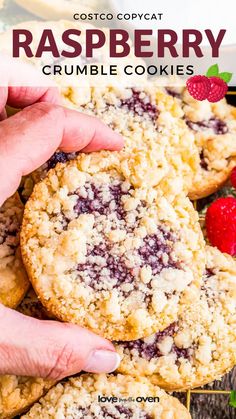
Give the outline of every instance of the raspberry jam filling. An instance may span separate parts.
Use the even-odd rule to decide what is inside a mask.
[[[138,352],[139,356],[149,361],[153,359],[158,358],[164,355],[161,351],[161,345],[166,337],[174,337],[174,336],[178,329],[177,323],[173,323],[163,331],[155,334],[151,339],[150,342],[144,341],[146,340],[140,339],[135,341],[123,342],[118,342],[119,346],[122,346],[130,351],[134,351],[134,350]],[[189,359],[191,355],[191,348],[181,348],[177,347],[174,342],[174,340],[169,353],[175,354],[178,362],[179,358]]]
[[[141,117],[146,116],[146,115],[154,122],[155,122],[157,118],[159,113],[156,105],[150,102],[150,98],[145,94],[141,92],[134,89],[132,89],[132,95],[130,98],[121,101],[121,106],[128,109],[128,110]]]
[[[110,419],[118,419],[122,418],[129,419],[135,418],[142,419],[152,419],[152,416],[151,416],[144,411],[138,408],[135,409],[135,413],[132,409],[122,405],[114,405],[111,407],[101,407],[101,411],[98,413],[99,417]],[[96,416],[90,409],[86,408],[79,408],[81,409],[77,409],[80,418],[85,418],[83,417],[94,419],[98,417],[96,413]]]
[[[132,269],[130,269],[126,266],[126,262],[125,257],[120,257],[114,256],[110,254],[111,247],[112,246],[106,243],[102,243],[98,246],[94,246],[91,252],[87,257],[88,263],[86,264],[79,264],[77,269],[81,274],[83,276],[89,277],[90,279],[89,285],[94,289],[103,289],[104,273],[103,269],[106,269],[106,277],[108,274],[113,284],[113,288],[117,288],[123,283],[132,283],[135,278],[132,273]],[[125,291],[123,295],[126,295]]]
[[[96,290],[102,290],[119,288],[119,290],[124,296],[128,296],[132,291],[138,289],[140,285],[140,272],[143,267],[147,267],[151,268],[151,276],[157,275],[166,268],[181,269],[180,263],[176,259],[173,249],[174,244],[177,240],[176,235],[163,226],[158,226],[155,234],[147,235],[143,238],[140,238],[138,244],[127,251],[122,241],[126,239],[135,240],[135,230],[140,227],[140,220],[145,211],[145,203],[141,201],[133,211],[126,211],[124,205],[124,199],[128,199],[132,197],[134,191],[131,186],[127,186],[119,181],[115,180],[111,183],[97,184],[86,182],[82,189],[75,191],[78,198],[74,208],[77,217],[83,214],[92,214],[94,217],[94,228],[96,239],[96,244],[92,239],[87,245],[86,263],[77,264],[78,279],[84,282]],[[110,241],[109,237],[115,230],[122,231],[124,237],[119,243]],[[149,283],[144,287],[150,290],[145,293],[145,301],[149,302],[152,292],[151,279]],[[132,284],[125,288],[123,284]]]
[[[160,225],[159,229],[158,234],[146,236],[143,241],[144,243],[142,247],[138,249],[141,261],[141,266],[149,265],[152,269],[152,273],[155,275],[160,273],[164,268],[172,268],[176,269],[180,268],[179,264],[173,259],[172,252],[172,248],[166,243],[173,243],[176,241],[176,237],[172,233],[167,230],[165,231]],[[164,259],[162,255],[168,255],[168,258]]]
[[[210,285],[210,278],[214,277],[215,275],[214,271],[211,269],[206,269],[205,275],[204,275],[203,279],[203,283],[201,287],[201,291],[204,296],[207,300],[208,307],[214,307],[216,301],[220,298],[221,294],[223,298],[227,295],[227,290],[220,290]]]
[[[203,170],[208,171],[208,164],[205,158],[203,150],[202,150],[200,154],[200,165]]]
[[[212,270],[214,269],[207,268],[205,272],[205,277],[208,278],[209,278],[215,275],[214,271]]]
[[[105,241],[98,246],[94,246],[87,255],[87,263],[78,265],[77,269],[83,277],[90,278],[89,285],[95,289],[103,289],[103,283],[106,277],[110,277],[110,285],[113,284],[112,288],[117,288],[124,283],[134,283],[137,279],[137,270],[128,267],[128,260],[125,256],[125,254],[120,256],[111,254],[112,249],[112,245],[106,241]],[[139,269],[147,265],[152,268],[152,274],[155,275],[159,274],[164,268],[170,268],[179,269],[179,263],[174,261],[171,254],[172,250],[170,246],[163,244],[163,237],[161,229],[157,235],[147,236],[144,240],[144,245],[140,248],[139,248],[137,253],[140,257],[139,262]],[[151,297],[147,295],[146,297],[147,301]],[[123,291],[126,296],[130,294]],[[150,283],[147,287],[151,287]]]
[[[78,215],[85,213],[97,213],[101,215],[107,215],[111,214],[115,208],[116,215],[118,219],[124,219],[125,213],[123,205],[121,199],[123,194],[121,187],[121,183],[115,184],[108,186],[107,191],[107,197],[104,189],[100,189],[89,183],[85,185],[86,193],[86,197],[80,196],[79,197],[74,209]],[[129,196],[130,192],[134,189],[130,189]]]
[[[138,414],[138,418],[143,419],[151,419],[151,416],[146,413],[142,410],[138,409],[138,413],[136,409],[135,414],[131,409],[121,405],[116,405],[111,409],[103,407],[101,410],[102,410],[103,416],[105,418],[119,419],[122,417],[129,419],[136,418],[137,412]]]
[[[70,160],[74,159],[78,153],[66,153],[59,151],[60,152],[55,152],[51,158],[47,161],[47,170],[53,169],[58,163],[65,163]]]
[[[174,90],[174,89],[170,87],[166,87],[165,89],[167,94],[175,98],[181,99],[181,94]]]
[[[228,129],[227,124],[223,121],[219,119],[215,118],[211,118],[211,119],[197,122],[189,121],[191,120],[186,120],[186,124],[187,124],[189,128],[195,131],[199,131],[203,130],[212,129],[215,135],[222,135],[228,133],[229,130]]]

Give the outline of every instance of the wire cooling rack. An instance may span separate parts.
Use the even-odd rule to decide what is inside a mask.
[[[197,389],[195,390],[188,390],[186,393],[186,405],[188,409],[189,410],[190,410],[191,402],[191,394],[219,394],[228,395],[232,392],[231,391],[223,390],[211,390]]]
[[[215,418],[225,419],[236,418],[236,408],[231,410],[230,417],[226,412],[227,408],[229,405],[229,399],[231,391],[235,390],[236,380],[235,378],[235,386],[232,382],[232,386],[229,390],[223,389],[214,389],[214,387],[219,387],[219,382],[214,382],[212,385],[212,389],[199,388],[191,390],[188,390],[184,392],[179,392],[179,397],[180,395],[181,400],[186,406],[189,412],[195,414],[192,411],[192,403],[195,398],[195,395],[204,396],[208,396],[208,400],[209,402],[209,397],[213,397],[211,398],[222,396],[222,401],[221,405],[222,407],[222,411],[218,411],[219,415],[215,416],[214,412],[210,417],[207,412],[205,416],[203,411],[201,414],[202,419]],[[232,104],[236,106],[236,88],[230,88],[227,94],[227,101]],[[194,201],[194,206],[197,210],[197,201]],[[193,419],[197,419],[199,418],[193,415]],[[198,400],[195,400],[195,404],[198,403]],[[229,375],[234,373],[232,371]]]
[[[185,392],[184,392],[186,396],[185,404],[189,412],[191,412],[191,398],[193,394],[204,395],[224,395],[225,397],[225,405],[227,406],[229,402],[229,398],[231,391],[232,390],[209,390],[198,388],[200,389],[189,390]]]

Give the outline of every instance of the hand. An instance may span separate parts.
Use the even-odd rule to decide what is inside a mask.
[[[98,119],[61,107],[57,88],[41,88],[0,87],[0,113],[1,117],[0,130],[0,205],[16,191],[22,176],[30,173],[42,164],[59,148],[64,151],[69,152],[81,150],[88,152],[103,149],[119,150],[123,145],[121,137],[104,125]],[[40,321],[23,315],[0,305],[0,374],[10,374],[32,376],[37,376],[58,380],[83,370],[89,372],[111,372],[119,365],[119,358],[112,344],[106,340],[78,326],[51,321]],[[6,104],[24,109],[7,120],[4,109]],[[9,65],[7,73],[11,82],[13,76]],[[0,80],[6,78],[6,71],[2,79],[0,70]],[[34,72],[30,69],[30,78]]]

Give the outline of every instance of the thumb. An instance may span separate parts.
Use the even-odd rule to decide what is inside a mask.
[[[8,309],[0,304],[0,374],[9,374],[47,378],[55,380],[59,380],[67,376],[73,375],[81,371],[100,373],[104,372],[108,373],[114,371],[118,366],[120,360],[111,343],[83,328],[74,325],[50,321],[42,321],[29,317],[23,315],[13,310]]]
[[[36,103],[0,123],[0,179],[4,179],[4,182],[0,182],[0,203],[4,201],[13,194],[18,187],[22,176],[30,173],[46,162],[59,147],[63,152],[86,151],[97,151],[102,149],[111,150],[119,150],[123,145],[123,141],[121,137],[98,119],[78,112],[48,103]]]

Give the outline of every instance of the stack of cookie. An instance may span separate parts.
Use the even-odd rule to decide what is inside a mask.
[[[87,88],[84,97],[73,87],[61,89],[65,105],[97,117],[122,134],[125,140],[124,150],[117,152],[104,151],[89,154],[67,155],[59,151],[43,166],[31,175],[29,184],[36,184],[31,195],[27,186],[23,196],[30,195],[25,207],[21,233],[21,250],[25,267],[36,294],[31,293],[18,309],[25,314],[43,318],[48,315],[83,326],[113,341],[121,358],[121,364],[114,375],[95,375],[85,374],[54,386],[24,417],[35,418],[186,418],[190,415],[179,402],[164,391],[181,390],[203,385],[221,377],[236,364],[236,266],[233,258],[205,244],[197,213],[190,199],[203,197],[217,190],[227,178],[234,163],[236,122],[235,110],[223,101],[216,105],[194,102],[182,87],[160,88],[156,80],[144,80],[140,86],[113,85]],[[0,377],[0,418],[11,417],[26,409],[52,386],[53,382],[22,377]],[[124,404],[98,403],[98,395],[130,399]],[[12,229],[16,238],[15,248],[19,247],[19,229],[21,219]],[[143,399],[138,403],[136,398],[159,397],[159,403],[151,403]],[[10,239],[11,233],[2,235],[3,247]],[[28,281],[26,285],[19,285],[20,290],[27,291]]]

